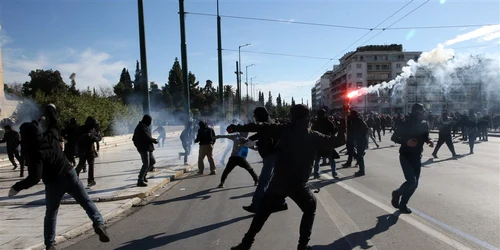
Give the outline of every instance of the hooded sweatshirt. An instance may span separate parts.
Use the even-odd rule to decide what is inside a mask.
[[[205,122],[199,122],[199,125],[200,127],[198,131],[197,136],[194,142],[197,143],[199,142],[200,145],[213,145],[215,142],[215,133],[213,129],[209,127],[208,126]]]
[[[56,109],[48,105],[46,113],[47,121],[47,131],[41,134],[38,127],[32,123],[25,123],[21,125],[20,130],[22,138],[21,145],[23,149],[23,153],[27,163],[28,169],[28,176],[23,180],[16,183],[13,187],[16,191],[27,189],[37,184],[42,179],[45,184],[57,182],[59,176],[70,171],[73,167],[69,162],[62,150],[59,140],[59,129],[57,125]]]
[[[255,134],[248,138],[252,141],[257,141],[256,145],[258,149],[259,155],[263,158],[265,158],[276,153],[276,148],[279,138],[272,134],[265,131],[260,132]],[[263,107],[257,107],[254,112],[255,117],[258,122],[269,124],[273,124],[273,122],[269,115],[268,110]]]

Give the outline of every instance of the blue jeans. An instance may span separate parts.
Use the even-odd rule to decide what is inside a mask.
[[[421,156],[408,156],[400,155],[400,163],[406,180],[396,192],[401,195],[400,206],[406,206],[409,200],[414,193],[417,187],[418,187],[419,179],[421,171]]]
[[[263,159],[263,165],[259,178],[258,185],[252,199],[252,204],[251,206],[256,209],[258,209],[261,201],[266,191],[273,176],[274,168],[276,160],[276,155],[271,155],[264,158]],[[281,204],[285,204],[285,199],[283,199],[281,203]]]
[[[67,193],[73,197],[75,201],[79,203],[84,210],[95,225],[103,224],[104,222],[102,217],[96,206],[90,199],[82,183],[78,178],[76,171],[73,169],[67,173],[60,175],[56,183],[49,183],[45,185],[46,212],[44,220],[44,242],[46,246],[51,246],[55,244],[56,229],[57,215],[61,200],[65,193]]]
[[[317,155],[315,159],[314,166],[314,176],[319,176],[319,164],[322,157],[318,155]],[[335,175],[336,171],[336,166],[335,159],[332,158],[334,157],[330,157],[329,159],[331,164],[332,175]]]

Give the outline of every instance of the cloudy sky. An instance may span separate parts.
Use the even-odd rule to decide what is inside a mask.
[[[331,68],[343,54],[359,46],[373,44],[403,44],[406,51],[430,51],[440,43],[450,48],[455,48],[457,53],[480,54],[499,58],[500,25],[484,26],[500,23],[499,2],[495,0],[454,1],[450,0],[379,0],[375,1],[319,0],[236,0],[228,1],[220,0],[222,20],[224,84],[236,85],[235,64],[238,58],[238,45],[252,44],[242,49],[243,72],[248,64],[256,64],[247,70],[257,88],[266,92],[271,91],[274,98],[280,93],[283,99],[290,101],[292,95],[297,102],[303,97],[305,104],[310,97],[310,88],[324,71]],[[14,0],[0,2],[0,42],[2,48],[5,83],[23,82],[29,80],[28,73],[35,69],[58,69],[69,83],[69,74],[76,73],[77,86],[82,89],[89,87],[110,87],[117,83],[122,67],[135,70],[135,61],[139,59],[139,50],[137,12],[137,0]],[[180,38],[178,8],[178,0],[144,0],[149,79],[162,85],[167,82],[168,72],[175,58],[180,56]],[[216,0],[185,1],[185,9],[188,13],[186,20],[188,51],[188,67],[202,84],[208,79],[217,83],[217,58],[216,17],[198,14],[216,14]],[[256,19],[274,19],[282,22],[263,21]],[[249,17],[256,18],[252,20],[233,17]]]

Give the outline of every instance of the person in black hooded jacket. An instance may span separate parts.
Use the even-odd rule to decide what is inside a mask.
[[[210,127],[203,121],[199,121],[199,127],[198,132],[195,140],[194,141],[195,143],[199,143],[200,147],[199,146],[198,165],[199,170],[197,174],[203,174],[204,170],[204,160],[205,156],[207,157],[209,162],[210,168],[210,175],[216,175],[216,169],[215,162],[213,156],[213,150],[216,139],[214,130]]]
[[[20,154],[19,149],[20,142],[21,142],[19,133],[16,131],[12,129],[11,125],[5,125],[4,128],[5,133],[3,139],[0,140],[0,143],[6,143],[7,154],[10,161],[13,165],[14,166],[13,170],[17,169],[17,164],[15,161],[16,158],[20,164],[21,168],[24,168],[24,162]],[[20,177],[23,177],[22,173]]]
[[[97,133],[96,128],[97,121],[92,117],[88,116],[86,120],[84,125],[79,128],[78,136],[78,149],[79,161],[78,165],[76,169],[77,174],[79,175],[81,171],[85,166],[86,163],[88,163],[88,177],[87,182],[89,187],[96,185],[94,176],[95,149],[94,144],[98,142],[103,138]]]
[[[250,141],[257,141],[256,144],[258,151],[263,160],[263,166],[259,178],[258,184],[253,196],[251,205],[242,207],[243,209],[254,214],[258,211],[259,205],[273,175],[274,167],[276,160],[276,148],[279,138],[272,134],[265,131],[261,131],[249,137]],[[273,120],[271,119],[267,110],[265,107],[257,107],[254,111],[254,117],[257,123],[273,124]],[[284,198],[279,203],[278,207],[275,208],[275,211],[281,211],[289,209]]]
[[[322,109],[317,112],[317,121],[312,125],[311,129],[319,132],[325,135],[332,135],[332,136],[337,134],[338,130],[333,122],[329,120],[325,110]],[[336,166],[335,159],[341,158],[340,157],[336,150],[330,148],[326,148],[318,151],[314,163],[314,178],[319,179],[319,163],[322,157],[328,157],[330,161],[332,173],[332,176],[336,178],[338,175],[336,170]]]
[[[149,127],[152,123],[152,117],[149,115],[144,115],[142,120],[138,124],[135,129],[132,140],[133,140],[135,146],[141,157],[142,162],[142,166],[139,175],[137,186],[143,187],[147,186],[146,182],[147,182],[146,176],[149,170],[153,168],[156,161],[153,154],[154,149],[155,149],[153,144],[157,144],[159,142],[151,136],[151,132]]]
[[[46,210],[44,222],[44,242],[47,249],[51,250],[55,249],[56,219],[61,200],[65,193],[70,194],[82,207],[93,222],[94,231],[99,235],[100,242],[109,242],[109,237],[105,231],[103,219],[95,205],[89,197],[75,170],[66,157],[59,142],[59,129],[57,125],[56,107],[51,103],[46,107],[47,119],[48,117],[47,131],[42,134],[36,125],[30,122],[24,123],[20,126],[21,144],[28,167],[28,176],[23,180],[16,183],[9,191],[9,197],[13,197],[21,190],[30,188],[42,180],[45,185],[45,192]]]
[[[316,200],[309,187],[308,182],[312,169],[312,163],[318,150],[322,148],[335,148],[345,144],[345,139],[342,134],[340,137],[326,136],[309,128],[310,118],[309,108],[302,104],[298,104],[291,107],[291,122],[284,124],[250,124],[237,126],[231,124],[227,129],[228,132],[263,132],[267,134],[274,134],[281,138],[277,146],[276,162],[274,175],[264,196],[262,199],[260,207],[252,221],[251,225],[240,244],[230,249],[233,250],[245,250],[250,249],[256,235],[261,229],[272,212],[275,207],[279,205],[283,198],[290,197],[300,207],[303,212],[300,228],[300,234],[298,250],[312,249],[308,245],[316,211]]]

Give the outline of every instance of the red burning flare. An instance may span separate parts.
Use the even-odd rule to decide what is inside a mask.
[[[356,97],[360,95],[358,90],[354,90],[347,94],[347,98],[351,99]]]

